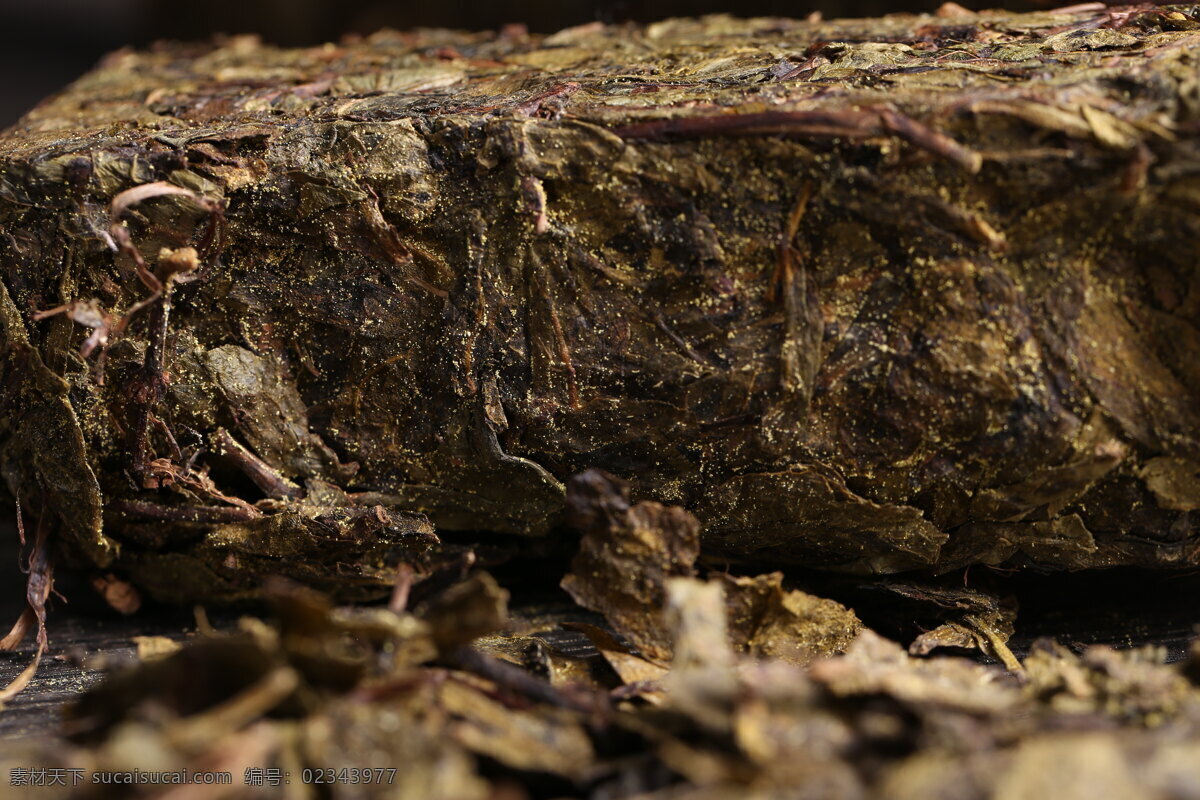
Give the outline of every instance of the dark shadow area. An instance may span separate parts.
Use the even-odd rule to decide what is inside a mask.
[[[1018,607],[1015,634],[1008,643],[1014,654],[1023,659],[1039,638],[1052,638],[1077,653],[1096,643],[1122,649],[1151,645],[1163,647],[1169,662],[1184,660],[1200,625],[1200,573],[1161,571],[1127,568],[1091,571],[1046,573],[997,571],[975,566],[967,574],[966,586],[1015,600]],[[868,627],[906,644],[934,625],[918,606],[907,602],[880,584],[889,580],[926,582],[947,587],[965,586],[962,571],[933,581],[901,575],[882,579],[880,583],[811,575],[797,581],[802,588],[837,599],[853,608]],[[994,664],[976,651],[956,651],[963,655]]]

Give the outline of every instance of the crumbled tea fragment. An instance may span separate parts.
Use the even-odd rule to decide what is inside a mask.
[[[682,508],[665,506],[654,502],[630,503],[628,485],[594,469],[572,478],[567,489],[571,524],[583,532],[580,552],[572,563],[571,571],[563,580],[563,586],[578,603],[600,613],[648,659],[664,662],[671,658],[670,639],[663,614],[666,604],[666,583],[671,577],[692,576],[700,545],[698,520]]]
[[[738,651],[757,657],[777,658],[802,666],[817,658],[843,652],[860,632],[862,624],[853,612],[835,601],[814,596],[799,590],[783,589],[783,575],[777,572],[753,577],[726,577],[724,581],[730,640]]]
[[[593,469],[572,478],[568,485],[569,522],[582,531],[581,547],[561,585],[582,605],[601,614],[638,652],[633,654],[601,632],[583,628],[618,672],[639,680],[654,676],[654,665],[664,666],[675,657],[668,618],[668,588],[675,579],[693,577],[699,551],[699,521],[684,509],[647,501],[631,504],[628,485]],[[728,618],[726,642],[739,652],[781,658],[802,665],[820,656],[843,651],[862,627],[856,615],[837,602],[784,588],[782,573],[750,577],[715,576],[711,582],[722,599],[722,616]]]

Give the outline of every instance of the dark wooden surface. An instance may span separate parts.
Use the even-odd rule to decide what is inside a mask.
[[[1009,578],[1005,587],[1019,598],[1021,607],[1012,649],[1021,658],[1038,637],[1052,637],[1078,651],[1091,644],[1106,644],[1121,648],[1152,644],[1163,647],[1170,662],[1186,658],[1200,617],[1200,574],[1124,571],[1094,574],[1023,575]],[[31,685],[0,712],[0,740],[51,734],[57,729],[60,707],[103,677],[104,671],[136,659],[135,636],[158,635],[183,640],[195,634],[193,610],[149,605],[132,617],[123,617],[102,604],[81,575],[59,574],[57,584],[69,603],[55,598],[48,625],[51,648]],[[6,571],[0,583],[0,627],[6,628],[22,609],[24,576],[18,570],[15,532],[10,525],[0,521],[0,564]],[[867,595],[834,584],[810,587],[846,602],[857,609],[867,624],[904,642],[911,631],[861,601]],[[526,617],[576,616],[596,624],[598,616],[569,611],[541,586],[537,598],[515,598],[519,614]],[[27,665],[35,647],[30,639],[16,652],[0,654],[0,682],[6,684]],[[583,636],[565,631],[546,637],[556,649],[581,655],[589,649]],[[219,609],[210,616],[217,628],[234,626],[239,612]],[[520,576],[508,575],[509,588],[522,585]]]
[[[0,740],[50,734],[56,730],[60,707],[101,678],[105,668],[131,662],[136,658],[136,649],[132,637],[142,635],[164,635],[181,640],[193,626],[188,614],[159,610],[133,618],[88,614],[76,614],[59,602],[48,625],[51,647],[31,685],[0,711]],[[28,642],[18,652],[0,654],[0,681],[6,683],[26,667],[34,653],[33,642]],[[5,623],[13,616],[6,605]]]
[[[52,598],[48,622],[50,648],[30,686],[0,711],[0,740],[53,733],[56,727],[61,706],[101,678],[106,668],[133,661],[136,657],[135,635],[163,635],[182,640],[195,626],[191,610],[151,607],[133,617],[125,617],[107,608],[81,576],[59,573],[56,582],[57,589],[67,599]],[[24,577],[19,568],[16,533],[12,524],[0,520],[0,626],[5,632],[24,607]],[[36,649],[34,639],[30,638],[15,652],[0,652],[0,685],[6,685],[28,665]]]

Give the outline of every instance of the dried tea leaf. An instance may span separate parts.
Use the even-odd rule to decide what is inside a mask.
[[[418,610],[419,616],[431,628],[433,641],[440,652],[447,653],[480,637],[502,629],[507,619],[508,592],[501,588],[492,576],[484,572],[476,572],[465,580],[452,586]]]
[[[270,695],[275,705],[285,699],[275,693],[276,685],[268,678],[283,664],[280,654],[270,651],[252,636],[239,635],[193,641],[177,652],[113,674],[98,688],[86,692],[64,712],[64,729],[68,737],[78,741],[99,741],[114,734],[124,722],[144,717],[165,719],[164,725],[196,719],[205,720],[204,725],[187,727],[187,739],[194,744],[199,737],[213,742],[232,732],[227,726],[233,719],[218,712],[215,716],[203,716],[217,708],[241,709],[241,699],[251,701],[260,714],[269,711],[260,701]]]
[[[176,641],[168,637],[162,636],[136,636],[131,639],[136,647],[138,659],[143,662],[158,660],[174,653],[181,649],[181,645]]]
[[[92,580],[92,586],[103,598],[109,607],[124,615],[131,615],[135,613],[141,608],[142,600],[141,595],[135,587],[127,581],[121,579],[111,573],[96,575]]]
[[[700,550],[698,521],[684,509],[647,501],[634,504],[630,503],[630,485],[595,469],[573,477],[568,485],[569,522],[583,534],[580,549],[561,585],[582,606],[604,614],[609,623],[651,661],[664,662],[671,660],[671,641],[662,612],[666,604],[666,582],[673,577],[694,575],[693,566]]]
[[[622,647],[605,647],[607,637],[588,630],[588,634],[627,682],[651,679],[655,670],[639,665],[639,655],[654,663],[673,658],[664,615],[666,582],[695,574],[693,564],[698,554],[698,522],[683,509],[647,502],[630,505],[627,486],[594,470],[571,479],[567,489],[572,523],[584,532],[581,549],[562,585],[580,604],[604,614],[611,625],[637,648],[638,655],[627,654]],[[729,641],[736,650],[756,656],[781,658],[803,665],[815,658],[843,651],[862,626],[856,616],[838,603],[796,591],[784,591],[781,572],[752,578],[719,576],[727,608]]]
[[[754,657],[782,659],[802,667],[817,658],[844,652],[862,628],[862,623],[854,613],[836,601],[820,598],[798,590],[784,590],[783,573],[776,572],[751,578],[723,576],[730,640],[738,651]]]
[[[388,784],[329,787],[331,797],[497,797],[513,791],[585,798],[776,797],[916,798],[947,792],[972,800],[1035,789],[1068,796],[1077,783],[1099,798],[1123,798],[1131,780],[1163,800],[1200,781],[1200,688],[1187,669],[1161,664],[1162,651],[1091,648],[1080,656],[1047,642],[1034,647],[1025,684],[999,670],[952,657],[915,658],[868,630],[857,635],[845,654],[818,659],[805,669],[780,659],[734,653],[727,628],[725,588],[737,581],[671,578],[664,587],[675,658],[658,694],[611,708],[606,687],[575,682],[569,695],[519,667],[460,647],[460,669],[447,669],[430,642],[423,657],[395,665],[386,658],[407,637],[431,637],[427,622],[385,609],[336,608],[312,591],[275,583],[270,589],[279,618],[275,626],[247,620],[238,634],[193,640],[171,656],[110,677],[76,704],[66,724],[73,739],[36,758],[86,770],[196,768],[202,765],[281,766],[285,769],[401,766]],[[348,683],[327,668],[356,647],[370,655]],[[1079,776],[1091,766],[1114,783],[1100,787]],[[614,653],[620,647],[596,628],[593,638]],[[475,579],[466,596],[487,596],[486,583]],[[1048,753],[1067,765],[1062,771],[1046,770]],[[774,576],[764,576],[756,586],[777,588]],[[437,624],[458,625],[446,612]]]
[[[1089,797],[1132,798],[1145,797],[1145,786],[1136,777],[1128,756],[1113,737],[1095,733],[1086,733],[1031,738],[1019,744],[1007,767],[996,779],[995,796],[1004,800],[1038,796],[1052,796],[1070,800],[1082,800]]]
[[[477,687],[471,682],[451,680],[440,685],[437,697],[437,706],[448,715],[447,735],[468,750],[496,760],[513,769],[551,773],[570,778],[583,778],[595,757],[591,741],[579,720],[559,709],[549,710],[542,708],[523,709],[508,707],[490,697],[485,687]]]
[[[916,655],[927,655],[938,647],[976,648],[1001,661],[1007,669],[1017,672],[1022,671],[1022,666],[1006,645],[1014,632],[1018,606],[1013,598],[1001,598],[993,594],[964,587],[948,587],[923,584],[889,582],[884,585],[888,591],[936,608],[939,616],[949,617],[941,625],[920,635],[910,644],[909,653]]]
[[[488,782],[478,774],[473,758],[449,737],[444,735],[436,722],[425,717],[419,704],[416,708],[396,703],[346,703],[331,705],[328,709],[303,721],[300,734],[299,749],[303,764],[319,769],[341,765],[383,771],[382,775],[395,777],[369,786],[337,782],[329,784],[328,793],[335,799],[386,797],[401,800],[486,800],[492,796]]]
[[[1200,509],[1200,464],[1194,461],[1178,458],[1159,457],[1147,461],[1139,473],[1161,507],[1185,512]]]
[[[1126,720],[1135,719],[1151,724],[1158,720],[1172,716],[1184,708],[1200,703],[1200,691],[1180,670],[1164,667],[1165,653],[1161,648],[1149,647],[1118,651],[1102,646],[1091,646],[1078,656],[1053,642],[1043,640],[1036,643],[1027,660],[1027,691],[1055,710],[1071,713],[1099,713]]]
[[[705,729],[716,732],[727,731],[732,724],[731,705],[734,699],[737,680],[734,670],[735,658],[726,627],[726,610],[723,586],[718,582],[705,582],[690,578],[672,578],[667,585],[668,600],[667,619],[671,629],[674,652],[670,671],[663,681],[672,707],[684,713]]]
[[[1092,30],[1080,30],[1076,29],[1049,36],[1043,42],[1043,46],[1051,50],[1061,52],[1069,52],[1083,50],[1122,49],[1137,45],[1138,41],[1137,37],[1120,31],[1110,29]]]
[[[854,640],[844,657],[819,661],[812,665],[809,673],[816,682],[837,697],[881,693],[911,707],[927,705],[931,708],[953,709],[973,713],[1000,713],[1015,708],[1022,700],[1012,685],[1004,684],[996,672],[962,659],[944,657],[932,660],[913,659],[899,646],[866,629]]]
[[[633,652],[605,630],[585,623],[566,623],[564,627],[584,633],[600,654],[614,670],[622,682],[627,685],[656,683],[662,680],[669,672],[668,668],[647,659]]]

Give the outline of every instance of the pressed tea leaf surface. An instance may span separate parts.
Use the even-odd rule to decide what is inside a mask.
[[[353,597],[387,593],[399,563],[425,573],[439,533],[547,535],[563,520],[567,476],[599,467],[631,483],[631,498],[684,506],[699,519],[703,550],[734,560],[811,565],[863,573],[952,569],[972,563],[1069,568],[1195,564],[1195,470],[1200,461],[1200,297],[1191,245],[1198,231],[1195,7],[1191,7],[1081,8],[1061,12],[961,14],[821,22],[715,17],[639,27],[590,25],[549,36],[384,32],[364,40],[301,50],[277,50],[247,38],[117,53],[0,137],[0,469],[11,494],[52,509],[68,560],[114,569],[155,596],[177,600],[251,595],[275,571]]]

